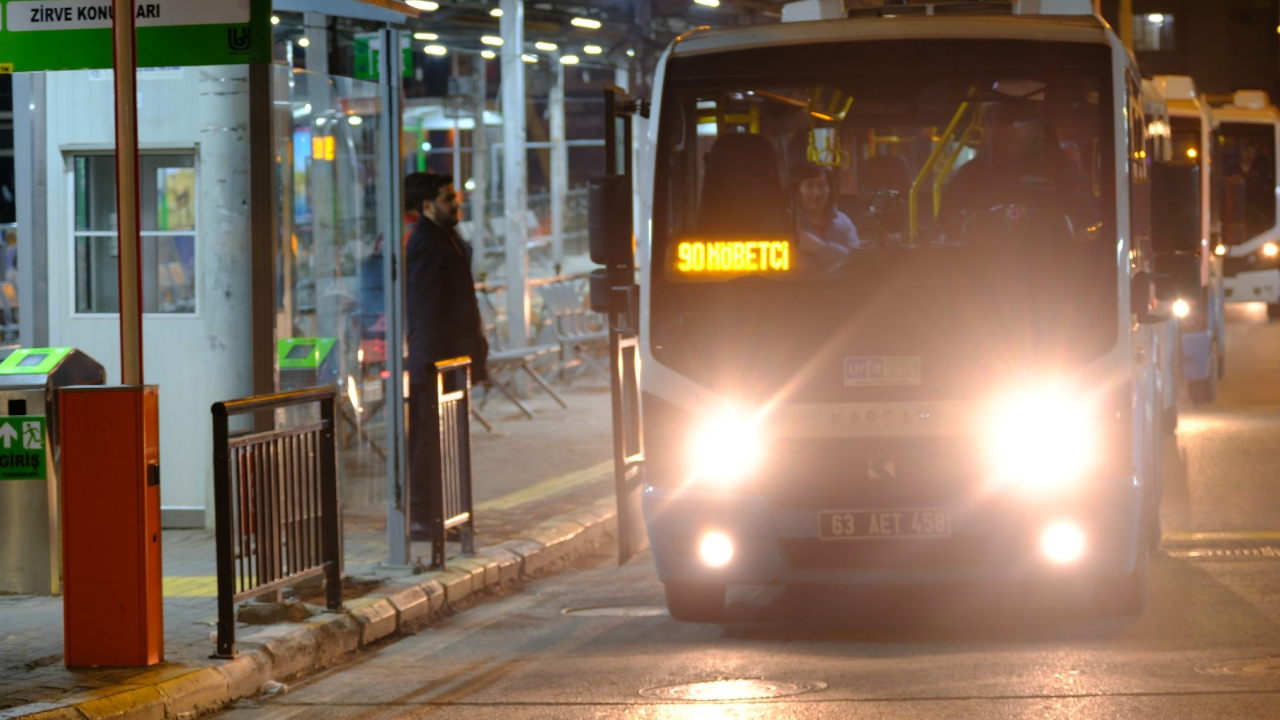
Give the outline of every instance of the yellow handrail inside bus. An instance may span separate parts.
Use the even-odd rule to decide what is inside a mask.
[[[909,235],[911,244],[915,242],[918,232],[917,210],[918,206],[918,192],[922,183],[926,180],[939,156],[944,152],[947,142],[952,136],[961,121],[970,108],[972,103],[968,100],[961,103],[946,129],[939,138],[937,145],[926,160],[917,176],[913,181],[908,194]],[[971,88],[970,97],[974,93]]]
[[[940,212],[941,198],[941,187],[944,181],[949,175],[960,153],[967,145],[973,135],[976,131],[982,131],[982,123],[980,114],[975,113],[964,133],[957,142],[953,151],[949,154],[935,178],[932,189],[933,193],[932,203],[933,219],[936,221]]]

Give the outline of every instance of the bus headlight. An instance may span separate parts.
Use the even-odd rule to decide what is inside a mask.
[[[1011,485],[1031,491],[1053,491],[1073,484],[1094,464],[1097,449],[1091,426],[1092,413],[1088,404],[1073,398],[1063,389],[1053,388],[1028,391],[1006,398],[995,405],[987,421],[986,438],[988,460],[995,479],[1000,485]]]
[[[748,412],[737,410],[727,410],[704,421],[691,436],[688,450],[691,467],[697,480],[724,485],[735,483],[758,468],[761,460],[762,434],[757,420]]]
[[[1262,252],[1263,257],[1274,258],[1280,253],[1280,247],[1274,242],[1268,242],[1263,245]]]
[[[1186,300],[1180,298],[1175,300],[1172,306],[1172,312],[1174,316],[1180,319],[1186,318],[1190,314],[1191,306]]]

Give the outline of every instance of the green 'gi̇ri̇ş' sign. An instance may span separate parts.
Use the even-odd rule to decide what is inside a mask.
[[[270,0],[135,0],[138,67],[161,67],[270,62],[272,42]],[[3,11],[3,28],[0,32],[0,73],[77,69],[112,68],[112,0],[0,0]]]
[[[0,481],[11,480],[47,480],[47,433],[46,418],[42,416],[0,416]]]

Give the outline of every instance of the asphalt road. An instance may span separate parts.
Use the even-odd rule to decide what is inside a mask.
[[[943,590],[933,593],[788,593],[759,590],[732,591],[726,624],[683,625],[668,618],[647,556],[618,569],[605,549],[564,572],[463,612],[415,636],[392,643],[268,698],[244,702],[219,716],[225,720],[276,718],[662,718],[700,720],[719,718],[1280,718],[1280,369],[1280,323],[1267,324],[1264,312],[1233,307],[1229,316],[1228,371],[1218,403],[1185,411],[1177,437],[1165,446],[1169,474],[1163,511],[1166,542],[1152,560],[1150,608],[1138,618],[1100,622],[1054,594],[1001,589]]]

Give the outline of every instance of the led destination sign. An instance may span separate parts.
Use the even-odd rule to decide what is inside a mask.
[[[675,275],[689,278],[702,276],[719,277],[732,275],[759,274],[763,275],[784,274],[791,270],[791,250],[789,241],[781,239],[721,240],[684,240],[675,246],[673,267]]]

